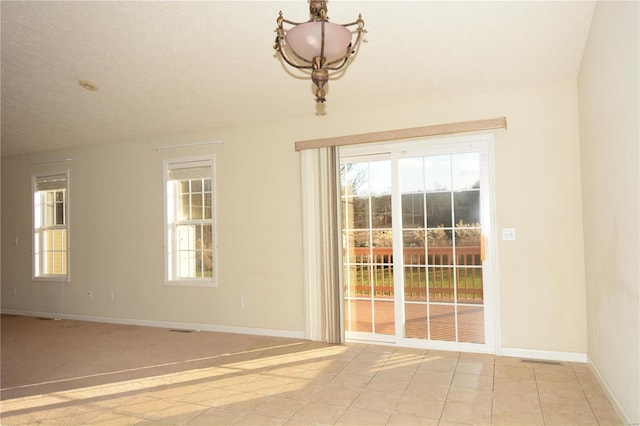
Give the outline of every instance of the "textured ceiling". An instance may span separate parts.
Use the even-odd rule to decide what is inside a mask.
[[[288,20],[303,21],[308,19],[308,4],[301,0],[293,2],[276,1],[136,2],[101,1],[1,2],[1,128],[2,156],[88,144],[117,142],[316,114],[310,80],[293,78],[275,57],[272,49],[276,16],[281,9]],[[332,104],[344,108],[423,99],[528,86],[577,76],[594,6],[593,2],[522,2],[346,1],[336,0],[328,3],[331,22],[350,23],[361,13],[366,24],[366,41],[345,74],[330,83],[327,98],[327,112]],[[78,80],[91,80],[99,86],[97,93],[81,89]]]

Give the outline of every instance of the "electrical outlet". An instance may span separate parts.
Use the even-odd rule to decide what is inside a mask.
[[[16,287],[12,287],[12,289],[11,294],[15,296],[16,294],[17,296],[17,289]]]
[[[114,293],[112,290],[110,294],[109,300],[113,302],[114,300]]]
[[[88,297],[88,299],[92,300],[93,298],[93,293],[92,291],[88,291],[87,293]]]
[[[505,241],[512,241],[516,240],[516,232],[515,228],[503,228],[502,231],[502,239]]]
[[[245,304],[245,302],[244,297],[239,297],[238,301],[239,307],[244,308]]]

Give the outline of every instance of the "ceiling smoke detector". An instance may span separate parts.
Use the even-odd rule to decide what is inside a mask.
[[[94,83],[90,81],[86,80],[80,80],[79,83],[80,86],[85,89],[91,91],[98,91],[98,86]]]

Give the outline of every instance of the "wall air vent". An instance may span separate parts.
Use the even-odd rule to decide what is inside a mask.
[[[521,362],[524,363],[528,363],[537,364],[548,365],[561,366],[564,364],[563,363],[556,361],[537,360],[535,359],[522,359]]]

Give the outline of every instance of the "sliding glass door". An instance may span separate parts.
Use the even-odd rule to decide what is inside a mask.
[[[395,336],[395,301],[392,228],[392,188],[391,163],[389,159],[379,160],[370,158],[356,161],[346,161],[341,164],[341,176],[344,276],[346,284],[345,317],[347,321],[346,329],[356,335],[361,333],[377,335],[379,339],[386,340],[384,336]]]
[[[404,345],[458,349],[466,345],[483,345],[478,350],[493,351],[493,313],[491,307],[491,270],[486,243],[491,223],[488,152],[491,141],[488,135],[440,141],[421,141],[361,147],[341,147],[341,198],[344,280],[344,313],[347,338],[399,343]]]

